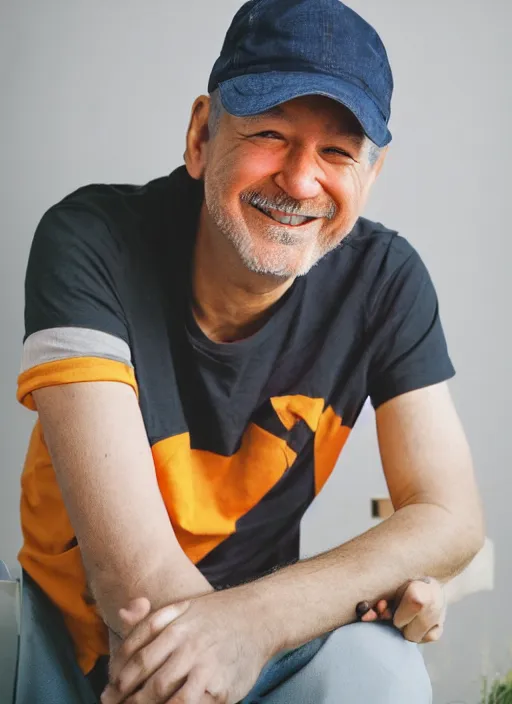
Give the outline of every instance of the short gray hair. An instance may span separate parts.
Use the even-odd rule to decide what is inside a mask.
[[[211,138],[217,133],[221,117],[225,111],[226,112],[221,100],[220,91],[217,87],[210,95],[210,108],[208,122],[208,127]],[[380,155],[381,149],[368,138],[367,137],[368,143],[367,155],[370,166],[374,166]]]
[[[218,129],[221,117],[225,110],[222,103],[220,95],[220,91],[217,87],[210,95],[210,107],[208,121],[208,128],[211,137],[215,136]]]
[[[369,143],[367,151],[368,159],[370,166],[374,166],[377,161],[379,157],[382,149],[375,144],[367,137]]]

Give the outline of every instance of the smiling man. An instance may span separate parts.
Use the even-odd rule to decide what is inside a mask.
[[[391,137],[388,126],[393,81],[385,50],[375,30],[338,0],[251,0],[237,12],[209,80],[209,94],[194,101],[183,166],[142,186],[88,185],[66,197],[43,216],[34,238],[26,278],[26,335],[17,398],[38,413],[22,479],[24,593],[34,632],[20,652],[32,660],[31,675],[20,684],[17,702],[91,701],[87,682],[106,703],[273,704],[427,704],[432,691],[417,644],[438,639],[444,619],[443,584],[463,569],[483,544],[483,521],[468,446],[445,382],[454,374],[447,350],[433,284],[416,250],[398,233],[361,216],[369,193],[384,164]],[[326,483],[367,398],[374,404],[382,464],[395,513],[365,534],[311,559],[299,560],[300,523],[304,513]],[[69,636],[80,670],[70,660]],[[51,612],[53,628],[43,626]]]

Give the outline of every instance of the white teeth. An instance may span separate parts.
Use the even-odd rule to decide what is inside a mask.
[[[304,224],[309,218],[304,216],[292,215],[288,215],[284,214],[266,211],[269,216],[276,221],[282,224],[296,226]]]

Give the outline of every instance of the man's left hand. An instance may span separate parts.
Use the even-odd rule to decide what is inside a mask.
[[[255,603],[242,592],[227,590],[205,595],[185,602],[173,604],[147,616],[134,627],[112,659],[110,667],[110,684],[102,695],[101,704],[178,704],[183,701],[189,704],[234,704],[242,699],[252,688],[265,664],[273,655],[273,642],[270,630]],[[128,624],[129,615],[125,612],[124,617]]]
[[[385,600],[380,600],[373,608],[369,608],[360,619],[365,622],[378,621],[391,621],[403,634],[406,639],[412,642],[423,643],[437,641],[442,635],[446,613],[446,601],[443,587],[435,578],[426,578],[409,581],[399,589],[391,605]]]

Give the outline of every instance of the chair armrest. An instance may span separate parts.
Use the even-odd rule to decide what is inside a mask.
[[[12,578],[6,565],[0,560],[0,702],[8,704],[13,701],[16,677],[19,644],[20,622],[20,581]]]

